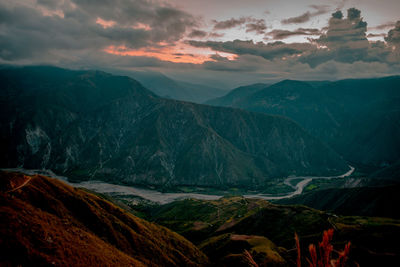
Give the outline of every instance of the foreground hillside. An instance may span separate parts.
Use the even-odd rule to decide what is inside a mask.
[[[29,176],[17,173],[0,172],[0,248],[1,252],[0,261],[0,266],[204,266],[207,262],[206,256],[187,240],[177,234],[166,229],[138,218],[117,207],[109,202],[82,190],[73,188],[57,180],[38,175],[34,176]]]
[[[394,266],[399,262],[400,253],[398,242],[400,235],[400,221],[392,219],[349,216],[338,216],[303,206],[293,205],[276,205],[262,200],[235,197],[231,198],[223,198],[217,201],[191,200],[178,201],[158,207],[154,207],[148,212],[154,221],[180,233],[198,245],[209,257],[213,262],[220,262],[221,266],[247,266],[237,264],[247,249],[261,266],[276,266],[295,265],[296,256],[294,236],[295,232],[299,235],[304,257],[308,256],[308,244],[312,243],[316,244],[320,239],[323,231],[330,228],[334,229],[333,247],[337,250],[341,250],[348,241],[352,242],[349,262],[350,266]],[[306,259],[303,266],[308,266]],[[232,257],[237,260],[232,262]]]
[[[400,76],[394,76],[376,79],[356,79],[331,82],[309,82],[286,80],[269,86],[265,86],[261,88],[257,85],[239,88],[222,97],[206,102],[213,105],[243,108],[247,110],[287,116],[297,122],[313,135],[319,138],[333,148],[351,162],[379,167],[394,163],[400,158],[400,128],[398,122],[400,118]]]
[[[50,67],[27,67],[0,70],[0,80],[3,86],[0,92],[0,142],[4,152],[0,156],[0,167],[22,167],[30,169],[50,169],[76,180],[94,179],[122,183],[152,185],[171,187],[175,185],[232,186],[259,187],[272,179],[289,175],[324,175],[345,173],[348,168],[341,157],[294,122],[283,117],[253,113],[237,109],[214,107],[159,98],[131,78],[93,71],[73,71]]]

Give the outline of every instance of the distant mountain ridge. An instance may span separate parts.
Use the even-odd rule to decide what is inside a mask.
[[[147,88],[159,96],[162,97],[178,100],[187,101],[198,103],[201,103],[207,100],[224,95],[227,91],[217,88],[209,86],[185,82],[172,79],[162,74],[157,72],[145,71],[131,71],[124,74],[135,79],[141,83]]]
[[[368,79],[354,79],[331,82],[307,82],[287,80],[260,89],[251,87],[236,98],[232,98],[231,92],[223,97],[206,102],[216,106],[228,106],[242,108],[246,110],[287,116],[297,122],[313,135],[329,145],[351,162],[373,165],[378,167],[393,163],[400,158],[400,99],[400,75],[382,78]]]
[[[0,80],[3,86],[0,95],[1,106],[0,125],[0,143],[4,151],[0,156],[1,167],[48,168],[78,180],[96,179],[122,183],[164,186],[185,185],[224,186],[239,185],[249,187],[257,187],[272,179],[289,175],[318,175],[341,174],[347,170],[347,165],[340,156],[306,132],[294,122],[281,116],[272,116],[235,109],[215,107],[159,98],[133,79],[95,71],[72,71],[49,67],[26,67],[0,70]]]
[[[240,101],[241,99],[246,97],[260,90],[269,86],[268,84],[258,83],[246,86],[242,86],[234,89],[229,92],[225,95],[217,98],[206,101],[205,104],[211,105],[230,106],[234,106],[236,102]]]

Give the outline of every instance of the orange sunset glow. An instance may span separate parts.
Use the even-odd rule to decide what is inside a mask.
[[[116,23],[115,21],[109,20],[104,20],[100,18],[97,18],[96,21],[96,23],[100,25],[101,26],[106,29],[106,28],[113,27]]]
[[[209,48],[195,48],[191,46],[184,44],[180,44],[177,46],[167,46],[159,48],[151,47],[140,49],[130,49],[123,45],[119,46],[115,46],[111,45],[104,49],[103,51],[110,54],[122,56],[136,56],[151,57],[159,59],[165,61],[176,63],[184,63],[201,64],[207,61],[216,61],[210,57],[218,53]],[[237,58],[237,55],[223,52],[218,52],[219,56],[227,58],[229,60],[233,60]]]

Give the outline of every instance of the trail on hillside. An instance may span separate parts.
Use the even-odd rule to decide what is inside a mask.
[[[15,191],[20,189],[25,186],[31,181],[32,177],[28,176],[24,176],[26,179],[23,183],[16,187],[10,190],[6,191],[6,193],[14,192]]]

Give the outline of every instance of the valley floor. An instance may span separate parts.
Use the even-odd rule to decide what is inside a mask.
[[[191,198],[205,200],[216,200],[224,196],[224,194],[212,194],[192,192],[188,193],[184,192],[174,193],[176,192],[162,192],[155,190],[146,189],[130,186],[112,184],[100,181],[87,181],[76,183],[68,182],[68,177],[59,176],[48,170],[30,170],[19,168],[12,169],[2,169],[8,171],[17,171],[31,175],[34,174],[42,174],[59,179],[75,187],[88,189],[102,194],[138,197],[155,203],[164,204],[178,200]],[[315,176],[297,177],[289,177],[284,180],[284,184],[295,190],[291,192],[283,194],[264,194],[260,193],[248,194],[242,194],[247,198],[258,198],[266,200],[277,200],[289,198],[302,194],[305,188],[311,181],[319,179],[326,180],[337,178],[345,178],[350,176],[354,172],[355,168],[349,165],[350,170],[341,175],[335,176],[325,176],[319,177]],[[293,180],[297,182],[295,185],[292,184]],[[229,194],[231,192],[225,192]]]

